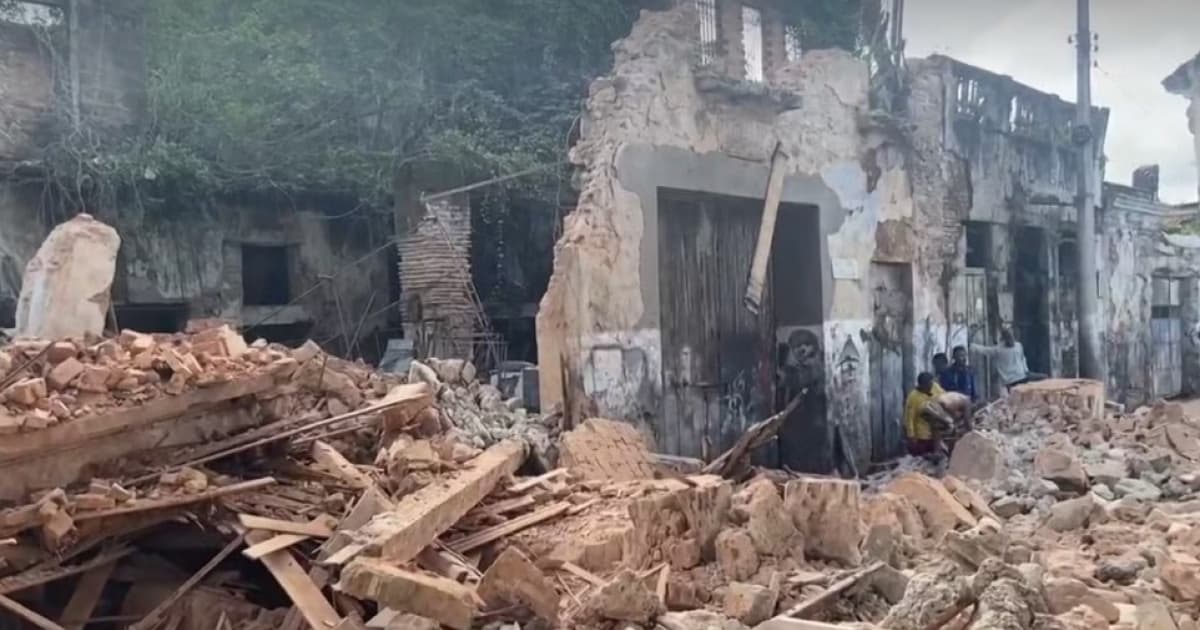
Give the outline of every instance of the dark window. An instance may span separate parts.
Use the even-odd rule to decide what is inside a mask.
[[[249,306],[272,305],[286,305],[290,299],[289,274],[289,258],[287,246],[272,246],[242,245],[242,270],[243,304]]]
[[[130,329],[150,333],[173,333],[183,331],[189,318],[189,312],[188,305],[184,303],[162,303],[160,304],[118,304],[114,308],[118,326],[123,329]]]
[[[980,222],[967,222],[965,226],[966,238],[966,267],[985,269],[990,268],[991,247],[990,228],[989,224]]]

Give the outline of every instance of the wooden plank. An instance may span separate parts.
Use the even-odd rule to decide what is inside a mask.
[[[561,568],[574,575],[583,579],[596,587],[604,587],[607,583],[605,580],[581,567],[571,562],[563,562]]]
[[[236,550],[244,544],[245,540],[244,535],[238,535],[181,585],[165,600],[159,604],[140,621],[129,626],[128,630],[148,630],[156,625],[162,617],[186,594],[213,571],[216,567]]]
[[[105,518],[181,507],[199,503],[207,502],[227,496],[252,491],[266,487],[276,483],[275,479],[267,477],[222,487],[206,492],[190,495],[177,495],[158,500],[136,501],[131,504],[116,508],[76,514],[73,520],[80,522]]]
[[[321,538],[327,538],[332,535],[333,531],[327,524],[317,520],[306,523],[295,522],[244,514],[238,514],[239,522],[248,529],[259,530],[287,534],[291,534]]]
[[[134,548],[121,548],[114,551],[103,553],[88,561],[77,565],[39,568],[30,569],[22,573],[0,579],[0,594],[9,594],[18,592],[67,577],[87,572],[98,567],[111,563],[133,553]]]
[[[562,502],[511,520],[505,523],[475,533],[449,543],[450,547],[458,553],[465,553],[489,543],[565,513],[573,506],[566,502]]]
[[[87,620],[91,617],[107,583],[116,566],[114,561],[89,570],[81,576],[68,603],[59,619],[65,630],[83,630]]]
[[[273,552],[288,548],[296,544],[310,539],[310,536],[295,534],[280,534],[262,542],[248,547],[241,552],[243,556],[252,560],[259,560],[263,556]]]
[[[259,437],[251,438],[241,435],[226,440],[227,448],[198,457],[193,457],[179,463],[167,470],[175,471],[185,467],[191,467],[217,460],[271,443],[288,439],[296,435],[363,416],[374,414],[405,405],[432,403],[432,395],[427,386],[422,385],[418,386],[400,386],[388,397],[372,405],[337,416],[309,423],[288,429],[295,422],[290,420],[281,421],[252,432]],[[141,477],[129,482],[133,485],[157,478],[158,473]]]
[[[522,493],[536,486],[545,482],[553,480],[566,475],[569,471],[564,468],[559,468],[548,472],[538,476],[522,480],[509,487],[508,490],[513,493]]]
[[[375,517],[357,533],[358,544],[380,548],[384,558],[397,564],[409,561],[432,543],[486,497],[500,481],[515,472],[526,457],[525,444],[515,441],[505,441],[491,447],[472,460],[466,468],[406,496],[391,510]],[[347,551],[353,546],[347,546],[326,560],[327,564],[340,564],[352,559],[355,554]]]
[[[729,477],[738,471],[752,451],[766,444],[779,430],[788,416],[798,407],[803,400],[803,396],[796,396],[787,406],[784,410],[760,422],[753,425],[740,436],[734,446],[704,468],[704,472],[710,474],[720,474],[725,477]]]
[[[667,600],[667,591],[670,572],[670,564],[664,564],[658,578],[656,585],[655,592],[659,600],[665,608]]]
[[[809,615],[827,605],[864,579],[877,571],[885,565],[881,562],[876,562],[836,582],[821,593],[807,600],[796,605],[777,616],[773,619],[788,618],[799,618]],[[763,628],[764,624],[760,624],[756,629]],[[773,620],[768,620],[765,624]]]
[[[293,603],[305,621],[314,629],[323,630],[334,627],[342,620],[318,587],[286,548],[261,557],[260,561],[270,572]],[[246,537],[253,544],[259,544],[269,536],[261,532],[253,532]]]
[[[344,481],[352,487],[364,490],[374,485],[374,481],[371,477],[360,470],[334,447],[322,441],[318,440],[312,443],[311,454],[314,460],[324,469]]]
[[[504,500],[488,505],[482,505],[472,510],[467,516],[468,518],[474,515],[491,515],[500,516],[508,513],[526,508],[531,507],[537,504],[537,498],[529,493],[528,494]]]
[[[28,621],[38,628],[45,630],[65,630],[61,626],[19,603],[5,595],[0,595],[0,608],[4,608],[9,610]]]

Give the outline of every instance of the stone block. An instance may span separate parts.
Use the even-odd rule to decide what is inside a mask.
[[[1112,488],[1118,497],[1123,498],[1127,497],[1144,502],[1155,502],[1162,498],[1162,492],[1158,487],[1151,483],[1142,479],[1125,478],[1117,482]]]
[[[755,574],[759,567],[759,559],[753,541],[748,533],[741,529],[726,529],[718,534],[715,543],[717,560],[725,577],[732,581],[747,580]]]
[[[1090,607],[1111,623],[1117,622],[1120,618],[1120,613],[1116,606],[1103,596],[1093,592],[1083,581],[1072,578],[1052,577],[1046,579],[1044,583],[1044,590],[1050,611],[1054,614],[1063,614],[1080,605]]]
[[[1085,465],[1085,471],[1092,483],[1103,484],[1111,488],[1127,476],[1127,468],[1125,462],[1110,459],[1106,459],[1100,462]]]
[[[46,358],[50,363],[56,365],[69,358],[75,357],[78,353],[78,349],[74,343],[70,341],[60,341],[52,343],[47,351]]]
[[[635,573],[629,570],[622,570],[603,586],[598,588],[584,603],[588,611],[599,617],[606,619],[644,624],[666,611],[665,607],[658,598]]]
[[[109,380],[113,375],[113,371],[106,366],[89,364],[85,365],[79,376],[75,381],[75,387],[82,391],[97,393],[104,393],[109,391]]]
[[[1077,498],[1059,502],[1051,507],[1045,526],[1054,531],[1063,532],[1084,528],[1090,521],[1093,515],[1099,507],[1091,493]]]
[[[1080,492],[1086,491],[1088,487],[1088,478],[1075,453],[1066,446],[1046,446],[1039,450],[1034,461],[1034,470],[1036,475],[1042,478],[1053,482],[1062,488]]]
[[[81,214],[55,227],[26,266],[16,314],[17,335],[49,339],[82,338],[88,335],[98,336],[102,333],[110,305],[110,292],[113,281],[120,238],[115,230],[86,214]]]
[[[1136,606],[1135,617],[1137,625],[1135,630],[1180,630],[1171,611],[1161,599],[1153,598],[1141,602]]]
[[[1194,603],[1200,601],[1200,562],[1194,557],[1173,553],[1162,561],[1159,566],[1159,578],[1163,585],[1165,593],[1172,599],[1178,602],[1189,602]]]
[[[739,582],[733,582],[727,588],[724,599],[723,611],[726,615],[739,621],[749,626],[754,626],[773,616],[777,602],[777,594],[767,587]]]
[[[476,590],[477,594],[490,606],[501,607],[506,604],[519,604],[527,606],[533,613],[553,626],[558,623],[559,597],[552,582],[544,573],[531,563],[527,557],[516,548],[510,547],[502,552],[484,573]]]
[[[853,566],[861,562],[860,547],[866,532],[862,516],[860,487],[857,481],[825,478],[803,478],[786,483],[784,504],[804,542],[806,553],[811,556],[844,563]]]
[[[956,444],[949,463],[948,474],[965,479],[977,479],[987,481],[1007,476],[1007,471],[1002,450],[993,438],[976,431],[972,431],[963,436]]]
[[[747,514],[746,528],[759,554],[780,557],[785,557],[792,553],[803,549],[803,543],[798,537],[798,532],[792,518],[784,508],[784,502],[773,482],[767,479],[761,479],[752,483],[734,496],[734,503]]]
[[[42,378],[26,378],[16,382],[6,388],[2,397],[11,402],[29,407],[35,405],[47,396],[47,390],[46,381]]]
[[[939,482],[919,473],[907,473],[894,480],[886,487],[886,491],[907,498],[916,508],[929,532],[935,537],[961,527],[974,527],[977,523],[976,518]]]

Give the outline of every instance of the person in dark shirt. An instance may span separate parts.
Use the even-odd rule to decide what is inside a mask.
[[[972,402],[976,402],[977,398],[974,372],[967,362],[967,349],[963,346],[956,346],[952,351],[952,363],[946,368],[939,372],[939,382],[943,389],[949,392],[957,392],[969,397]]]

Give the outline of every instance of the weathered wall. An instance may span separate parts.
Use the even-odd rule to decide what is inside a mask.
[[[1101,273],[1102,304],[1106,305],[1105,314],[1107,325],[1104,341],[1108,349],[1109,379],[1109,397],[1131,406],[1147,403],[1165,395],[1155,387],[1155,378],[1160,375],[1154,359],[1161,341],[1155,340],[1152,333],[1153,295],[1152,282],[1155,277],[1173,278],[1181,283],[1181,305],[1178,315],[1184,335],[1180,344],[1182,352],[1182,394],[1193,395],[1200,390],[1200,337],[1195,337],[1200,311],[1200,238],[1188,235],[1164,234],[1166,220],[1172,216],[1173,209],[1155,200],[1150,193],[1109,183],[1105,187],[1105,207],[1101,219],[1105,265]]]
[[[1030,265],[1031,252],[1037,260],[1046,300],[1044,316],[1049,333],[1047,353],[1050,371],[1055,375],[1074,374],[1077,368],[1077,332],[1073,269],[1059,270],[1059,245],[1074,240],[1074,212],[1070,205],[1075,195],[1077,160],[1069,137],[1075,106],[1005,77],[941,56],[909,60],[907,119],[913,126],[913,147],[917,157],[910,167],[920,223],[931,229],[920,237],[925,260],[926,286],[937,290],[926,297],[931,303],[944,296],[954,303],[963,286],[959,277],[966,250],[963,221],[989,223],[991,249],[987,274],[988,327],[993,336],[1002,325],[1029,326],[1013,310],[1018,265]],[[926,348],[945,349],[968,342],[993,341],[986,335],[970,333],[965,321],[918,321]],[[1046,237],[1034,252],[1012,246],[1022,244],[1021,226],[1040,228]],[[1098,154],[1102,155],[1108,116],[1107,110],[1096,108],[1094,115]],[[1102,181],[1102,161],[1096,160],[1097,182]]]
[[[376,250],[389,238],[390,228],[382,219],[353,215],[332,220],[318,205],[281,206],[259,203],[223,203],[170,217],[122,215],[116,226],[123,239],[116,285],[116,304],[187,304],[190,318],[219,317],[248,324],[286,325],[313,322],[312,338],[327,342],[328,350],[342,352],[342,325],[351,337],[374,294],[371,311],[377,311],[394,299],[388,292],[390,269],[384,252]],[[292,308],[243,305],[242,245],[283,247],[287,249],[289,298],[298,300]],[[386,313],[379,313],[363,325],[362,338],[385,324]],[[351,263],[375,252],[356,266]],[[321,279],[337,276],[332,283]],[[320,283],[321,287],[301,296]]]
[[[537,319],[543,408],[562,403],[574,414],[596,413],[640,423],[652,435],[659,425],[663,391],[661,319],[672,305],[660,303],[657,192],[661,187],[762,199],[776,142],[787,156],[784,202],[816,206],[821,234],[822,345],[830,419],[842,426],[858,458],[870,452],[866,407],[870,389],[864,341],[870,334],[872,311],[869,275],[876,232],[881,220],[910,223],[914,214],[902,161],[891,149],[863,136],[858,125],[867,108],[868,76],[864,62],[842,52],[810,51],[800,62],[779,67],[765,86],[740,83],[710,69],[695,69],[697,18],[688,3],[666,12],[645,12],[629,37],[615,45],[615,72],[593,83],[583,126],[584,137],[572,152],[572,160],[585,168],[579,207],[568,219],[556,252],[554,274]],[[892,248],[904,258],[913,250],[911,226],[893,231],[901,242]]]
[[[1188,127],[1193,137],[1195,147],[1197,167],[1200,172],[1200,53],[1195,58],[1181,65],[1174,73],[1164,80],[1164,85],[1168,91],[1189,98],[1189,105],[1187,111]],[[1198,182],[1197,198],[1200,199],[1200,176]]]
[[[137,122],[143,112],[145,99],[144,0],[63,0],[49,3],[60,8],[46,21],[31,25],[0,20],[0,83],[5,86],[0,98],[0,161],[32,159],[62,129],[78,122],[91,132],[104,134],[118,132]]]

